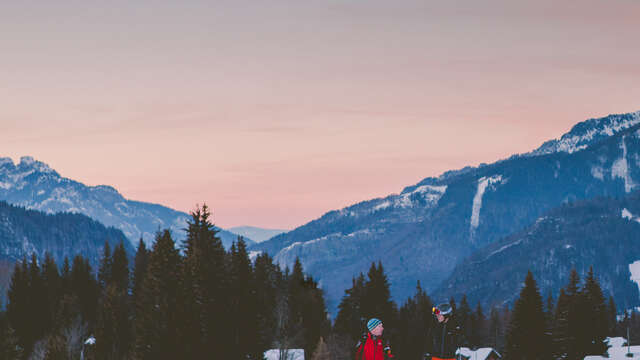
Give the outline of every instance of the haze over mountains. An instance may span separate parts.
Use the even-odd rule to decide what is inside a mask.
[[[240,226],[227,229],[234,233],[250,239],[258,243],[265,241],[273,237],[288,231],[289,230],[277,229],[269,229],[250,226]]]
[[[457,264],[480,249],[534,224],[540,216],[567,203],[599,197],[621,197],[635,190],[640,179],[640,112],[587,120],[578,124],[559,139],[548,141],[534,151],[490,164],[448,172],[436,178],[427,178],[415,185],[406,187],[401,193],[362,202],[327,214],[298,228],[252,247],[272,254],[282,266],[291,266],[296,257],[300,258],[306,269],[320,281],[327,292],[329,304],[334,310],[345,289],[351,285],[351,278],[360,272],[366,272],[372,261],[381,261],[387,272],[395,299],[401,301],[413,293],[418,279],[429,292],[435,291],[452,273]],[[447,294],[431,294],[438,300],[446,299]],[[628,272],[627,264],[619,264],[620,271]],[[501,303],[507,299],[493,299]]]

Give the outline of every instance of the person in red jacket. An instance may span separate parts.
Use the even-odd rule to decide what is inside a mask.
[[[356,360],[379,360],[392,359],[393,357],[389,344],[383,345],[382,334],[384,330],[382,322],[376,318],[372,318],[367,323],[368,332],[364,335],[362,340],[357,345]]]

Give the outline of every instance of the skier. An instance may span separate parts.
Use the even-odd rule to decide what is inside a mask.
[[[450,303],[443,303],[432,308],[432,312],[437,322],[431,327],[430,332],[433,335],[431,340],[433,345],[431,353],[425,354],[425,360],[455,360],[458,340],[458,336],[460,333],[460,328],[455,326],[455,322],[451,320],[453,313]]]
[[[380,360],[393,359],[394,357],[391,352],[391,349],[388,342],[384,346],[383,343],[382,334],[384,330],[381,320],[372,317],[367,323],[367,332],[363,335],[361,340],[356,344],[356,360]]]

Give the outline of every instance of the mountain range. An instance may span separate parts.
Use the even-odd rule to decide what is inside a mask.
[[[298,257],[307,271],[319,280],[326,292],[329,305],[333,311],[354,276],[368,269],[372,261],[382,261],[392,286],[391,290],[395,299],[402,301],[413,293],[418,280],[438,300],[447,299],[448,292],[437,293],[444,281],[458,281],[449,279],[456,267],[471,255],[487,246],[526,229],[546,213],[567,204],[599,197],[622,197],[637,189],[640,181],[640,111],[587,120],[576,125],[559,139],[546,142],[533,151],[489,164],[447,172],[437,178],[427,178],[397,194],[366,201],[329,213],[298,228],[253,246],[251,250],[268,252],[283,266],[291,266]],[[620,269],[628,273],[627,264],[620,264]],[[524,256],[520,261],[529,262]]]
[[[161,229],[170,229],[178,241],[185,238],[184,230],[190,217],[186,213],[174,210],[161,205],[125,199],[115,188],[106,185],[88,186],[60,175],[46,164],[24,155],[16,165],[11,158],[0,158],[0,200],[26,208],[51,213],[66,212],[84,214],[106,225],[120,229],[134,246],[141,238],[150,246],[157,231]],[[218,235],[227,249],[237,239],[238,235],[220,228]],[[245,238],[246,244],[254,244],[251,239]]]
[[[271,239],[258,243],[247,241],[252,252],[268,252],[283,267],[292,266],[296,258],[300,259],[306,271],[319,281],[326,294],[328,306],[333,313],[353,277],[368,270],[372,262],[381,261],[388,276],[394,300],[401,302],[413,293],[418,280],[436,302],[467,294],[471,303],[479,302],[486,306],[512,303],[528,268],[535,272],[543,292],[555,294],[564,283],[570,267],[575,267],[582,273],[593,264],[607,294],[623,299],[625,306],[639,306],[637,286],[630,281],[629,264],[640,258],[640,252],[632,240],[638,238],[640,174],[640,111],[592,119],[579,123],[559,139],[548,141],[535,150],[493,163],[446,172],[438,177],[429,177],[394,194],[361,202],[326,214],[302,226],[287,232],[242,227],[234,229],[248,238]],[[0,200],[22,207],[62,216],[85,215],[109,227],[117,228],[133,245],[141,238],[150,243],[158,229],[170,228],[178,239],[184,238],[184,231],[189,215],[160,205],[128,200],[111,186],[89,186],[61,176],[47,165],[30,157],[23,157],[17,165],[10,158],[0,158]],[[5,242],[5,248],[28,252],[24,244],[33,241],[27,235]],[[221,230],[219,234],[227,248],[239,234]],[[7,265],[12,259],[6,254],[0,261],[0,267]]]

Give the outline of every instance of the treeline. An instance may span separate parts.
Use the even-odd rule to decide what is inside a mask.
[[[512,309],[492,307],[487,313],[478,303],[473,309],[464,295],[457,304],[453,298],[448,300],[454,310],[454,315],[448,324],[448,328],[457,330],[457,346],[471,348],[492,347],[502,354],[504,359],[581,359],[588,355],[606,354],[605,338],[609,336],[626,336],[627,328],[631,329],[631,341],[640,340],[640,317],[634,312],[626,312],[622,320],[618,322],[616,306],[613,297],[606,299],[591,268],[582,283],[576,269],[570,272],[569,282],[560,292],[556,301],[550,294],[544,302],[531,272],[527,275],[521,292]],[[351,288],[347,290],[339,306],[339,312],[334,325],[331,341],[337,344],[355,344],[364,330],[364,322],[371,317],[380,317],[385,325],[385,337],[389,338],[395,352],[400,359],[422,359],[424,354],[432,352],[433,329],[436,323],[432,313],[434,303],[417,282],[416,294],[399,308],[390,300],[388,283],[381,264],[372,265],[366,280],[363,274],[353,280]],[[349,359],[349,354],[345,347],[336,346],[332,359]]]
[[[132,265],[126,255],[122,243],[112,251],[107,241],[97,274],[82,256],[75,257],[70,265],[66,258],[60,270],[49,254],[40,264],[36,257],[17,263],[12,276],[5,313],[0,313],[0,359],[79,359],[82,353],[83,359],[198,359],[202,358],[231,359],[261,359],[265,350],[272,348],[303,348],[307,354],[313,353],[319,339],[331,332],[322,292],[313,278],[305,274],[298,260],[291,270],[281,270],[267,254],[258,255],[254,262],[250,261],[244,241],[240,239],[226,252],[211,221],[208,208],[204,206],[191,213],[185,243],[178,250],[169,230],[158,233],[152,249],[147,249],[141,240]]]
[[[0,359],[79,359],[82,353],[83,359],[261,359],[266,349],[304,349],[308,360],[353,359],[354,347],[364,332],[367,319],[376,317],[382,320],[385,328],[384,337],[389,340],[396,357],[403,360],[419,360],[432,350],[435,322],[431,308],[443,300],[434,301],[417,282],[415,294],[399,306],[391,299],[389,282],[381,263],[372,263],[368,273],[355,277],[341,301],[333,326],[329,322],[322,292],[314,278],[305,274],[298,260],[291,269],[282,270],[267,254],[260,254],[251,262],[244,242],[240,239],[226,252],[211,221],[208,208],[204,206],[191,214],[185,241],[178,249],[169,231],[158,232],[152,250],[141,241],[131,264],[122,242],[112,250],[106,241],[98,270],[92,269],[87,259],[77,256],[59,266],[49,254],[41,262],[34,256],[16,264],[11,280],[5,312],[0,312]],[[458,330],[457,345],[472,348],[493,347],[507,359],[579,359],[588,354],[602,354],[606,351],[605,336],[624,335],[628,326],[634,335],[640,333],[640,318],[633,313],[626,313],[623,321],[617,321],[615,303],[611,297],[606,301],[593,271],[589,271],[583,283],[574,269],[557,299],[550,296],[543,300],[532,274],[528,274],[514,307],[484,309],[478,304],[472,307],[464,296],[458,301],[446,299],[455,310],[448,328]]]

